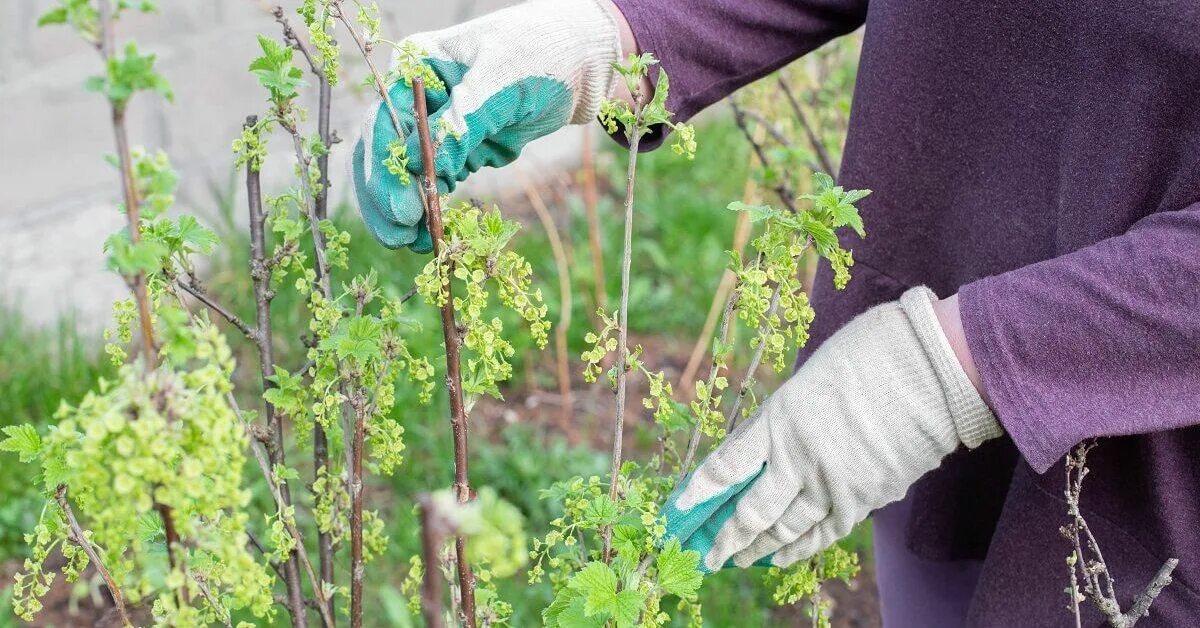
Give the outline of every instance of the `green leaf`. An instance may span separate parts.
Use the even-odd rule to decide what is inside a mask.
[[[195,217],[189,215],[185,215],[180,217],[174,234],[185,244],[189,246],[190,250],[206,254],[210,253],[219,241],[215,232],[199,224]]]
[[[557,626],[561,628],[604,628],[607,622],[607,616],[590,616],[586,613],[585,606],[585,601],[581,598],[575,598],[571,602],[558,616],[558,622]]]
[[[41,27],[49,25],[66,23],[68,15],[66,7],[59,7],[51,10],[39,17],[36,26]]]
[[[24,463],[30,462],[37,458],[41,451],[41,440],[35,428],[29,424],[4,426],[1,431],[8,437],[0,442],[0,450],[18,454],[19,460]]]
[[[605,494],[601,494],[592,498],[589,502],[585,512],[586,520],[598,528],[606,525],[610,525],[615,522],[619,513],[616,503]]]
[[[693,550],[682,551],[679,539],[672,538],[664,545],[656,559],[658,586],[663,592],[685,598],[695,594],[701,585],[702,577],[698,569],[699,562],[701,558],[699,553]]]
[[[832,211],[835,226],[839,227],[844,226],[849,226],[857,233],[860,238],[865,237],[865,232],[863,222],[856,207],[848,203],[842,202],[832,206]]]
[[[761,222],[770,218],[780,215],[780,211],[767,205],[750,205],[739,201],[735,201],[727,204],[727,209],[734,211],[744,211],[749,213],[751,222],[756,223]]]
[[[588,564],[569,581],[568,586],[574,589],[583,596],[585,614],[590,617],[599,614],[610,616],[616,602],[618,578],[609,565],[599,562],[593,562]]]
[[[823,192],[834,187],[834,180],[829,174],[822,172],[817,172],[813,174],[814,186],[818,192]]]
[[[832,228],[806,213],[800,215],[800,226],[802,231],[811,237],[819,253],[823,256],[828,256],[839,247],[837,237]]]

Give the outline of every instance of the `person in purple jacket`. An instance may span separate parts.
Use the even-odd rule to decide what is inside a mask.
[[[874,512],[876,565],[884,621],[889,626],[1054,626],[1069,623],[1067,585],[1063,457],[1078,442],[1099,437],[1082,506],[1115,577],[1117,597],[1127,605],[1169,556],[1181,562],[1142,625],[1200,626],[1200,218],[1200,4],[1192,0],[1117,0],[954,3],[938,0],[533,0],[442,31],[413,36],[449,89],[432,103],[434,120],[451,130],[438,156],[439,186],[446,192],[482,166],[505,166],[527,142],[567,124],[590,122],[602,101],[621,89],[610,64],[631,53],[652,52],[672,78],[668,106],[681,120],[830,40],[866,26],[840,185],[875,190],[860,206],[873,237],[852,243],[858,275],[845,292],[832,296],[827,267],[812,299],[819,316],[794,376],[704,461],[664,506],[669,532],[703,555],[702,568],[793,563],[826,547]],[[363,217],[387,246],[429,250],[418,193],[379,167],[395,132],[377,106],[369,113],[353,155],[354,186]],[[1084,622],[1097,626],[1103,617],[1085,604]],[[409,150],[409,168],[420,173],[419,151]],[[402,83],[393,88],[393,99],[412,98]],[[641,143],[649,151],[663,141],[657,133]]]

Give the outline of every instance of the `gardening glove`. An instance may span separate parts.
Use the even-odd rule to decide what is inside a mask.
[[[501,167],[513,161],[525,145],[568,124],[583,124],[595,118],[601,103],[616,86],[613,65],[621,51],[616,21],[599,0],[533,0],[436,32],[416,34],[406,39],[426,55],[424,61],[447,86],[447,91],[427,90],[431,132],[443,138],[436,156],[437,186],[444,194],[483,166]],[[408,246],[418,252],[428,252],[433,246],[425,224],[420,182],[423,167],[415,125],[412,88],[400,80],[388,92],[404,132],[409,180],[407,185],[381,164],[389,157],[388,146],[397,136],[385,104],[379,103],[369,111],[351,156],[352,181],[359,208],[369,229],[388,248]]]
[[[786,566],[815,554],[846,535],[872,511],[902,498],[912,483],[937,466],[944,457],[962,445],[972,448],[1001,435],[1003,430],[962,369],[931,307],[936,298],[929,289],[921,287],[908,290],[899,301],[881,305],[860,315],[827,340],[783,386],[763,403],[757,415],[738,427],[672,494],[664,508],[667,533],[702,555],[701,569],[711,572],[725,566]]]

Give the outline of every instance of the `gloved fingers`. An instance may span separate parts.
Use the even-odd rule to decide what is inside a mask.
[[[830,515],[813,527],[790,544],[783,547],[774,553],[771,559],[772,566],[785,567],[798,561],[806,559],[829,547],[849,531],[841,532],[836,518]]]
[[[757,474],[750,479],[739,484],[720,496],[698,506],[692,511],[682,514],[667,514],[667,534],[681,539],[681,549],[697,551],[702,558],[698,567],[704,573],[713,573],[720,565],[710,567],[704,559],[711,553],[718,535],[726,523],[733,515],[742,497],[750,490],[754,480],[758,478]]]
[[[688,476],[684,481],[668,498],[662,510],[662,514],[666,521],[666,536],[680,539],[685,549],[695,549],[703,555],[711,548],[712,542],[720,528],[733,513],[740,495],[747,491],[763,472],[764,468],[760,463],[759,468],[740,481],[727,485],[711,485],[711,489],[705,499],[691,504],[685,509],[679,507],[679,496],[691,486],[693,481],[708,482],[704,479],[696,480],[696,472]],[[707,525],[708,533],[702,534]]]
[[[829,507],[823,500],[819,500],[814,492],[806,489],[801,491],[784,512],[776,523],[761,534],[746,548],[734,555],[733,560],[736,566],[744,568],[752,565],[782,548],[795,542],[829,515]]]
[[[689,511],[698,504],[711,500],[713,496],[728,491],[735,485],[743,484],[762,473],[765,464],[768,447],[766,426],[756,421],[756,425],[750,426],[729,437],[702,461],[674,492],[667,503],[680,511]]]
[[[712,548],[703,558],[706,567],[714,571],[722,566],[736,554],[747,548],[750,544],[779,520],[801,488],[795,476],[780,469],[774,469],[769,466],[759,480],[738,499],[735,510],[716,535]]]

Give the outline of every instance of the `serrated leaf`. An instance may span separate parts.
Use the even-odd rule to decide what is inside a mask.
[[[832,208],[832,212],[835,226],[839,227],[844,226],[850,226],[860,237],[865,237],[865,232],[863,222],[857,209],[854,205],[843,202],[835,204]]]
[[[586,613],[585,606],[585,601],[581,598],[577,597],[558,615],[557,619],[559,628],[604,628],[607,622],[607,616],[590,616]]]
[[[702,577],[698,569],[700,561],[700,554],[693,550],[682,551],[680,541],[676,538],[671,538],[662,548],[656,559],[657,576],[659,588],[666,593],[682,597],[687,597],[696,593],[702,583]]]
[[[35,428],[28,424],[4,426],[1,431],[8,437],[0,442],[0,450],[16,453],[20,461],[24,463],[30,462],[37,458],[41,451],[41,440]]]
[[[751,223],[757,223],[771,218],[780,214],[779,210],[773,208],[768,205],[751,205],[738,201],[728,203],[727,209],[734,211],[740,211],[749,212]]]
[[[581,594],[584,600],[584,609],[587,616],[593,616],[599,614],[610,616],[617,598],[617,576],[610,566],[600,562],[593,562],[588,564],[569,581],[568,585]]]
[[[188,215],[180,216],[176,229],[176,236],[186,244],[190,246],[192,251],[209,254],[218,242],[217,233],[199,224],[195,217]]]

